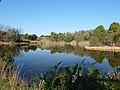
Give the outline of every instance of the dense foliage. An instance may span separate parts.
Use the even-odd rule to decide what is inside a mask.
[[[1,25],[0,26],[0,41],[6,42],[15,41],[24,41],[33,40],[37,40],[41,41],[42,39],[49,40],[53,42],[58,42],[62,41],[69,42],[76,41],[77,43],[77,44],[82,41],[89,41],[90,43],[90,45],[113,45],[113,43],[118,46],[120,45],[120,24],[116,22],[113,22],[109,27],[108,31],[107,29],[106,31],[103,25],[100,25],[93,30],[89,30],[85,31],[83,30],[77,31],[73,33],[70,32],[62,33],[51,32],[51,35],[50,36],[46,36],[42,35],[40,37],[36,37],[38,36],[34,34],[30,35],[28,33],[24,34],[21,34],[22,29],[17,29],[12,27],[8,27]]]
[[[101,45],[113,45],[113,43],[118,46],[120,45],[120,24],[116,22],[113,22],[109,27],[108,31],[107,29],[106,31],[103,25],[100,25],[93,30],[85,30],[87,31],[83,30],[77,31],[73,33],[68,32],[64,33],[59,33],[51,32],[51,35],[49,37],[50,39],[49,40],[56,42],[64,41],[67,42],[72,42],[73,40],[77,42],[78,43],[82,41],[89,41],[90,43],[90,45],[98,45],[96,46]],[[42,40],[43,37],[47,37],[43,35],[40,37],[39,36],[39,40]]]
[[[102,25],[99,26],[94,30],[90,33],[90,43],[93,45],[100,45],[105,43],[106,31]]]
[[[116,73],[114,74],[111,73],[106,75],[101,72],[101,71],[96,69],[94,65],[97,63],[95,63],[91,64],[88,69],[85,67],[84,60],[83,61],[77,64],[64,67],[62,67],[60,66],[61,62],[56,65],[49,70],[44,76],[43,80],[45,81],[45,89],[50,90],[118,90],[120,89],[119,85],[120,87],[120,80],[119,82],[120,76],[120,72],[119,70],[120,68],[116,68]]]

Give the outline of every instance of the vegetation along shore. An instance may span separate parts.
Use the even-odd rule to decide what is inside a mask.
[[[119,51],[120,41],[120,24],[116,22],[113,22],[109,27],[109,29],[107,30],[105,30],[103,25],[99,25],[99,26],[92,30],[83,30],[72,32],[74,33],[69,32],[61,33],[51,32],[51,34],[49,35],[45,35],[37,36],[36,34],[32,34],[24,33],[26,34],[21,33],[22,29],[21,28],[19,29],[13,27],[0,25],[0,45],[5,44],[35,44],[39,45],[54,46],[63,46],[67,44],[74,46],[76,46],[85,47],[86,49],[93,50],[93,49],[98,50],[105,50],[110,51],[114,49],[114,51],[118,52]],[[109,46],[114,46],[113,45],[117,47],[111,47]],[[94,48],[92,47],[95,46]],[[96,47],[99,46],[98,48]],[[89,49],[88,47],[89,45]],[[107,46],[109,47],[106,47]]]
[[[43,76],[39,77],[36,77],[30,82],[22,80],[19,76],[19,67],[15,67],[9,60],[13,60],[13,56],[11,56],[12,53],[8,51],[8,55],[5,53],[6,49],[1,48],[2,53],[0,55],[1,56],[0,61],[0,89],[3,90],[54,90],[74,90],[72,89],[78,90],[94,90],[119,90],[120,88],[120,80],[120,70],[118,67],[115,72],[115,73],[106,74],[102,73],[99,69],[93,68],[95,63],[91,64],[88,69],[85,69],[85,65],[81,62],[77,64],[64,67],[59,67],[59,66],[62,62],[59,63],[46,72]],[[101,25],[96,28],[93,30],[88,30],[84,31],[80,30],[73,33],[69,32],[63,33],[59,33],[51,32],[51,35],[44,35],[38,36],[34,34],[30,34],[26,33],[26,34],[21,33],[21,29],[17,29],[13,27],[8,27],[1,25],[0,26],[0,45],[12,45],[13,50],[15,49],[14,46],[18,44],[22,45],[27,44],[29,45],[34,44],[45,47],[55,46],[59,46],[72,45],[72,47],[76,47],[77,46],[81,47],[85,47],[85,49],[92,50],[109,51],[120,52],[120,24],[116,22],[113,22],[110,26],[108,30],[105,30],[103,26]],[[61,49],[63,48],[60,48],[60,52],[62,52]],[[76,52],[79,53],[80,51]],[[65,50],[64,47],[63,50]],[[52,52],[53,53],[56,51]]]
[[[118,67],[115,72],[116,73],[112,73],[104,74],[100,71],[94,68],[94,63],[90,65],[88,70],[84,70],[85,66],[84,63],[83,65],[84,60],[81,62],[77,64],[68,66],[66,67],[60,67],[60,64],[63,62],[60,62],[56,65],[50,69],[50,70],[40,77],[34,77],[32,81],[31,82],[27,82],[27,81],[21,79],[19,76],[20,68],[22,67],[13,68],[13,66],[12,65],[5,62],[1,60],[0,61],[0,90],[89,90],[118,90],[120,89],[119,85],[120,87],[119,79],[120,81],[120,71]]]

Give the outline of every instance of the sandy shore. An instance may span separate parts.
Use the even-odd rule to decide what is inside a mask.
[[[0,40],[0,45],[9,45],[9,43],[7,42],[1,42]]]
[[[94,50],[103,51],[107,51],[116,52],[120,52],[120,47],[112,46],[86,46],[85,49],[90,50]]]

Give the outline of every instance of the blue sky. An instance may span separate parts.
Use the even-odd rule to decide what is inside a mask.
[[[42,34],[46,35],[53,31],[56,32],[72,32],[82,30],[94,29],[97,26],[102,24],[107,29],[111,23],[115,21],[120,23],[120,0],[2,0],[2,2],[0,2],[0,24],[12,26],[18,28],[22,28],[24,33],[28,33],[27,32],[31,34],[34,33],[38,35],[42,35]]]

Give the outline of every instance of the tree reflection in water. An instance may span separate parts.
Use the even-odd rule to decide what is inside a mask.
[[[105,52],[99,51],[93,51],[85,50],[84,48],[80,47],[74,47],[69,45],[61,46],[60,46],[44,47],[44,48],[41,46],[32,45],[26,46],[28,45],[24,46],[10,46],[4,45],[6,46],[0,46],[0,59],[2,60],[6,60],[8,62],[13,62],[13,59],[15,56],[20,57],[22,55],[22,51],[21,53],[20,50],[24,50],[24,52],[29,52],[29,50],[33,50],[34,51],[38,48],[42,49],[43,51],[44,49],[51,50],[51,54],[60,53],[67,53],[65,54],[71,53],[77,56],[88,56],[96,60],[96,62],[101,63],[102,63],[105,58],[107,58],[109,62],[109,64],[113,67],[120,65],[120,53]]]
[[[109,62],[109,64],[113,67],[120,65],[120,53],[107,52],[101,51],[93,51],[85,50],[84,48],[80,47],[75,47],[68,45],[64,45],[66,46],[58,46],[46,47],[42,48],[42,46],[38,46],[38,48],[42,49],[46,49],[51,50],[51,54],[60,53],[71,53],[77,56],[88,56],[96,60],[96,62],[101,63],[102,63],[105,58],[107,58]]]

